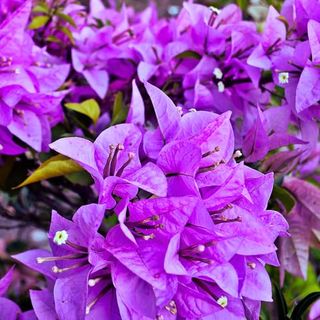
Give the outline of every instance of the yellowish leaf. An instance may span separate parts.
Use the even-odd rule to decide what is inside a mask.
[[[65,107],[69,109],[83,114],[87,116],[95,123],[96,123],[100,115],[100,108],[97,102],[93,99],[89,99],[81,103],[69,103],[65,104]]]
[[[15,188],[19,188],[27,185],[33,183],[55,177],[67,175],[76,172],[82,171],[84,169],[71,159],[62,155],[57,155],[52,157],[44,162],[25,180]]]

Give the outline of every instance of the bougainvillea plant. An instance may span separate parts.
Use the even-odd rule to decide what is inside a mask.
[[[320,250],[320,151],[319,134],[320,112],[320,6],[319,0],[253,1],[220,1],[215,8],[205,1],[147,2],[142,8],[140,2],[56,0],[3,0],[0,4],[0,314],[0,320],[67,320],[114,319],[133,320],[316,319],[320,319]]]

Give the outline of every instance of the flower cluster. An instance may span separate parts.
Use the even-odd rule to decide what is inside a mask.
[[[13,165],[9,156],[23,155],[29,146],[33,151],[17,158],[22,164],[27,158],[33,170],[39,160],[46,159],[36,171],[18,186],[40,181],[44,191],[32,196],[40,203],[43,193],[52,211],[48,237],[50,247],[27,245],[30,250],[12,255],[14,260],[43,275],[46,284],[29,290],[33,310],[27,311],[5,297],[0,297],[0,319],[25,320],[41,319],[78,320],[102,319],[149,320],[190,320],[259,319],[261,302],[272,302],[272,287],[266,266],[281,266],[280,275],[283,281],[284,270],[306,278],[309,248],[319,237],[320,223],[318,209],[320,189],[303,179],[310,177],[317,183],[320,158],[319,144],[320,96],[320,6],[317,0],[286,0],[280,13],[271,5],[261,31],[255,22],[246,20],[239,6],[230,4],[221,9],[185,1],[178,11],[172,9],[170,17],[159,17],[157,6],[150,4],[143,12],[124,5],[119,9],[113,0],[107,8],[101,0],[91,0],[89,9],[73,0],[13,0],[0,0],[0,152],[3,162],[0,185],[7,189],[6,180]],[[19,216],[18,210],[29,202],[28,186],[19,194],[5,190],[9,195],[3,211],[12,220]],[[0,281],[0,296],[5,295],[15,273],[12,268]],[[79,191],[78,200],[67,198]],[[43,180],[61,176],[53,183]],[[56,199],[64,203],[59,207],[54,203]],[[34,215],[39,223],[43,216]],[[317,315],[316,305],[311,314]]]
[[[234,148],[234,139],[229,112],[219,115],[204,111],[192,112],[181,116],[176,106],[162,91],[147,82],[145,86],[153,104],[158,124],[156,130],[143,132],[133,123],[115,125],[103,131],[93,143],[83,138],[71,137],[61,139],[51,144],[51,148],[74,160],[89,172],[94,179],[99,196],[99,203],[81,207],[70,221],[53,212],[49,234],[51,252],[37,249],[16,255],[15,259],[40,272],[54,282],[53,288],[42,291],[31,291],[31,298],[35,312],[39,319],[51,318],[70,319],[204,319],[213,315],[218,320],[228,317],[258,319],[261,301],[272,301],[270,280],[264,264],[279,265],[274,242],[277,237],[286,235],[287,223],[280,213],[266,209],[273,183],[273,174],[263,174],[235,161]],[[113,221],[113,225],[106,230],[103,221],[105,216]],[[144,154],[142,164],[140,159],[142,145]],[[51,308],[43,308],[43,303],[49,304]]]
[[[305,173],[311,173],[319,161],[317,146],[318,136],[317,121],[319,114],[317,91],[317,70],[316,57],[308,61],[310,52],[316,52],[318,37],[312,30],[317,30],[316,20],[311,20],[308,34],[305,26],[300,29],[294,26],[300,23],[290,20],[290,16],[303,20],[305,12],[301,9],[292,15],[293,7],[292,0],[284,5],[284,17],[271,6],[262,34],[258,33],[255,23],[243,20],[241,11],[236,5],[229,5],[221,10],[191,3],[185,3],[179,15],[166,20],[157,18],[156,9],[151,6],[141,13],[136,13],[123,6],[120,12],[105,8],[100,1],[91,1],[91,8],[87,21],[74,35],[76,46],[72,51],[72,60],[75,70],[81,74],[100,98],[104,98],[108,92],[130,89],[131,80],[137,77],[141,81],[148,81],[165,90],[184,111],[191,109],[211,111],[220,114],[232,109],[232,122],[235,134],[237,148],[242,148],[246,162],[255,162],[264,159],[269,151],[294,144],[299,155],[299,163],[305,163],[300,169]],[[305,86],[310,86],[310,80],[316,88],[305,95]],[[279,107],[270,106],[270,100],[278,100]],[[306,69],[298,85],[298,79],[306,66]],[[294,128],[289,132],[289,125]]]
[[[6,13],[0,24],[0,70],[1,74],[0,95],[1,112],[0,117],[0,154],[11,155],[21,154],[25,151],[24,147],[13,138],[17,138],[23,143],[38,151],[47,151],[51,138],[51,128],[64,117],[60,103],[67,92],[57,90],[63,84],[69,73],[69,64],[59,58],[52,56],[46,52],[45,48],[36,47],[30,34],[26,30],[31,10],[31,0],[23,2],[13,11],[15,1],[1,1],[2,11]]]

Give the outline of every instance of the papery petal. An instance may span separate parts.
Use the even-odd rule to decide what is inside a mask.
[[[30,290],[30,296],[32,303],[32,305],[37,317],[40,319],[56,320],[57,316],[56,311],[55,313],[54,297],[52,293],[47,289],[45,289],[40,291],[36,290]]]
[[[77,272],[67,277],[57,279],[55,283],[54,290],[54,294],[55,306],[58,317],[62,319],[79,320],[85,320],[85,313],[87,297],[88,279],[89,271],[90,271],[89,267],[83,267],[82,269],[78,268]]]
[[[173,139],[177,132],[179,128],[180,120],[181,118],[178,110],[170,98],[166,95],[158,88],[146,82],[145,81],[145,86],[148,93],[151,99],[157,118],[160,129],[164,139],[168,142]]]

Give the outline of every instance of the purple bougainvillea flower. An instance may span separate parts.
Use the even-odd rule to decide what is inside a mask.
[[[317,320],[315,319],[319,318],[320,314],[320,300],[319,300],[315,302],[312,306],[308,315],[308,320]]]
[[[62,112],[60,104],[62,99],[64,98],[65,92],[58,92],[50,94],[29,93],[23,88],[19,86],[8,86],[0,89],[0,101],[1,105],[0,120],[0,125],[6,126],[11,133],[37,151],[48,150],[48,145],[51,140],[51,127],[53,126],[62,120]]]
[[[280,256],[282,280],[284,279],[284,271],[286,270],[295,275],[306,278],[309,255],[309,247],[312,246],[317,238],[320,226],[320,217],[318,209],[318,204],[320,200],[320,193],[318,188],[306,181],[293,177],[286,177],[283,186],[290,191],[296,200],[296,203],[290,212],[286,217],[290,226],[289,231],[292,237],[290,238],[281,239],[280,250]]]
[[[12,282],[14,273],[14,266],[9,269],[9,271],[1,278],[0,279],[0,300],[1,316],[3,319],[14,320],[36,320],[36,317],[34,312],[32,311],[22,312],[18,305],[12,301],[4,297],[3,297],[6,293],[8,289]]]
[[[89,274],[94,271],[93,260],[99,268],[99,258],[97,244],[101,242],[101,236],[97,232],[98,229],[104,216],[105,206],[92,204],[80,208],[73,216],[73,222],[62,217],[56,212],[52,212],[52,219],[49,233],[49,237],[52,253],[44,250],[37,249],[28,251],[14,256],[15,259],[40,272],[55,281],[54,290],[54,302],[57,315],[62,318],[68,317],[71,319],[84,319],[87,303]],[[104,256],[103,264],[108,264],[108,258]]]
[[[14,269],[14,267],[11,267],[7,273],[1,278],[0,279],[0,296],[3,296],[7,291],[13,279]]]
[[[1,109],[0,120],[1,130],[9,131],[23,142],[37,151],[47,151],[51,138],[51,128],[64,118],[60,104],[67,91],[54,92],[63,84],[69,73],[69,65],[58,58],[50,55],[43,48],[41,49],[34,44],[26,29],[31,11],[31,0],[21,2],[14,12],[9,13],[0,25],[0,49],[1,53],[0,62],[1,79],[0,83]],[[24,149],[16,145],[8,133],[6,132],[0,142],[1,143],[0,154],[17,154],[22,153]]]
[[[141,141],[142,135],[139,129],[132,124],[119,124],[111,127],[103,131],[98,137],[94,143],[82,138],[66,138],[58,140],[50,145],[52,149],[73,159],[79,163],[82,167],[90,173],[95,180],[100,198],[100,202],[104,203],[110,208],[115,206],[114,194],[121,198],[129,196],[131,199],[136,195],[138,188],[142,189],[158,196],[165,196],[167,187],[165,177],[161,170],[157,166],[150,162],[142,166],[139,159],[139,148]]]

